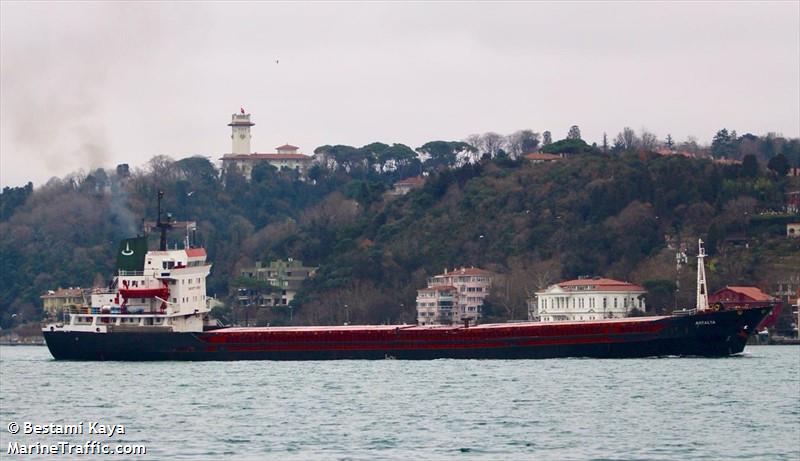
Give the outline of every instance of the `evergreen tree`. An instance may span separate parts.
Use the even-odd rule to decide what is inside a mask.
[[[717,132],[712,141],[711,150],[715,158],[727,158],[733,155],[735,151],[735,139],[729,133],[727,129],[723,128]]]
[[[570,129],[567,135],[567,139],[576,140],[582,139],[579,127],[577,125],[573,125]]]
[[[786,157],[781,153],[771,158],[768,163],[768,168],[776,174],[781,177],[786,176],[789,171],[790,167],[789,163]]]
[[[748,178],[754,178],[758,176],[759,168],[758,162],[755,155],[749,154],[744,156],[742,164],[742,176]]]

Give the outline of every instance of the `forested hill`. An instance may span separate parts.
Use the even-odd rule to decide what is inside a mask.
[[[166,191],[165,208],[178,219],[195,219],[214,266],[208,292],[224,299],[238,269],[259,260],[291,257],[321,268],[298,294],[294,311],[295,323],[341,323],[346,305],[351,321],[371,323],[413,321],[416,290],[425,285],[426,277],[456,266],[480,266],[499,274],[487,307],[488,315],[497,319],[524,318],[525,297],[550,283],[582,275],[601,275],[643,283],[650,291],[649,301],[659,310],[675,304],[675,248],[684,243],[693,252],[698,236],[707,240],[712,257],[709,276],[712,288],[733,283],[765,284],[787,272],[786,260],[800,257],[799,243],[782,237],[787,219],[797,219],[783,214],[786,189],[798,188],[797,179],[753,161],[727,165],[675,155],[661,156],[640,148],[620,149],[614,153],[571,140],[548,150],[572,153],[556,162],[536,164],[498,152],[458,167],[457,155],[476,151],[464,143],[429,143],[426,164],[409,155],[406,146],[378,144],[359,149],[330,145],[317,149],[332,161],[313,167],[306,182],[292,172],[259,167],[249,182],[235,171],[222,175],[209,160],[197,156],[177,161],[156,156],[144,170],[134,172],[97,170],[52,181],[39,188],[5,188],[0,201],[0,318],[3,327],[39,316],[41,293],[57,287],[103,285],[111,272],[117,240],[135,234],[142,218],[154,219],[157,190]],[[392,198],[385,194],[394,181],[426,170],[425,185],[404,196]],[[285,323],[284,312],[272,312],[261,315],[261,322]],[[694,287],[691,263],[681,274],[682,286]],[[753,242],[749,249],[725,243],[742,235]],[[679,290],[678,303],[689,303],[694,290]],[[377,167],[371,159],[381,159],[391,167]],[[367,154],[395,149],[384,156]]]

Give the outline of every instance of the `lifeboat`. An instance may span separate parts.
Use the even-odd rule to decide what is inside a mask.
[[[169,288],[166,283],[161,287],[156,288],[148,287],[130,287],[127,282],[123,282],[123,287],[119,287],[119,294],[126,300],[132,298],[159,298],[163,300],[168,299],[170,292]]]
[[[170,293],[169,288],[165,287],[160,288],[120,288],[119,292],[123,298],[127,299],[132,298],[154,298],[167,299]]]

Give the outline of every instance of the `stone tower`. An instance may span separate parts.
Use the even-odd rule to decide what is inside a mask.
[[[232,121],[227,125],[232,127],[232,154],[250,154],[251,152],[250,142],[251,138],[250,127],[255,125],[250,120],[250,114],[244,112],[246,111],[242,108],[239,113],[232,114]]]

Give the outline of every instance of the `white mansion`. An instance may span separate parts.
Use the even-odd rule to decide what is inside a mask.
[[[535,293],[535,297],[529,301],[529,320],[547,322],[593,320],[625,317],[635,308],[645,312],[645,305],[644,296],[646,291],[643,287],[626,282],[604,278],[584,278],[557,283],[540,292]]]
[[[419,325],[447,325],[455,323],[461,323],[468,319],[472,321],[480,320],[483,301],[488,294],[492,279],[490,272],[476,268],[462,268],[449,271],[445,269],[444,273],[428,278],[428,288],[418,290],[417,303],[417,321]]]

